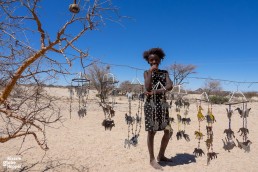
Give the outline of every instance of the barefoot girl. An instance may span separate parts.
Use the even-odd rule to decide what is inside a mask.
[[[145,88],[146,92],[145,93],[147,97],[144,107],[145,119],[145,130],[148,131],[147,142],[149,152],[150,160],[150,165],[156,169],[163,169],[157,162],[158,161],[170,161],[170,159],[166,158],[164,154],[168,143],[170,138],[169,130],[165,130],[166,126],[169,125],[169,118],[168,109],[162,108],[162,104],[165,99],[164,95],[166,91],[170,91],[172,88],[172,81],[170,80],[168,72],[165,70],[160,70],[159,67],[160,62],[164,59],[165,54],[161,48],[153,48],[148,50],[143,53],[143,57],[150,65],[150,69],[144,72],[144,80]],[[165,131],[162,139],[160,148],[159,153],[157,157],[157,161],[154,156],[154,137],[157,131]],[[155,90],[154,87],[157,83],[158,87]],[[158,82],[162,83],[158,85]]]

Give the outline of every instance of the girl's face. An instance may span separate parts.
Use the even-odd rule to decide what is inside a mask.
[[[160,62],[160,60],[159,56],[158,56],[155,54],[151,54],[151,56],[150,54],[148,58],[148,62],[152,67],[154,65],[159,66]]]

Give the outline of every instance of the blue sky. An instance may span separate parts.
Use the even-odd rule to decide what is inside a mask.
[[[161,69],[174,63],[187,64],[192,64],[197,66],[196,73],[191,77],[200,77],[249,82],[258,80],[257,74],[258,56],[258,0],[114,0],[113,4],[119,8],[120,15],[131,17],[122,20],[123,27],[117,23],[107,22],[106,27],[101,27],[99,31],[89,32],[76,43],[82,49],[88,49],[92,57],[98,58],[107,63],[128,65],[143,69],[149,69],[148,64],[143,60],[142,55],[143,51],[153,47],[162,47],[166,54],[165,60],[162,62]],[[55,29],[64,15],[64,10],[72,1],[65,0],[61,5],[59,1],[51,1],[49,0],[42,3],[52,4],[47,9],[42,4],[46,16],[52,17],[47,19],[49,23],[46,27]],[[112,73],[121,81],[127,80],[131,80],[137,76],[143,82],[142,71],[138,71],[128,68],[111,66]],[[258,91],[258,84],[236,84],[225,82],[221,82],[223,89],[233,91],[237,89],[244,91]],[[203,86],[205,80],[195,79],[187,79],[188,84],[185,87],[193,90]],[[49,11],[56,9],[56,15],[49,13]],[[79,70],[75,65],[74,71]]]

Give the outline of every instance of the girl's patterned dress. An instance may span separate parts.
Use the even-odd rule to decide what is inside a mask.
[[[165,129],[168,124],[169,126],[169,114],[168,107],[165,107],[164,104],[166,101],[165,95],[161,94],[154,94],[156,95],[148,96],[144,105],[145,123],[145,130],[148,131],[160,131]],[[161,83],[164,87],[166,86],[166,75],[169,73],[165,70],[158,70],[157,72],[153,72],[152,75],[152,89],[154,89],[154,88],[159,81],[161,84],[158,84],[158,86],[156,89],[162,89]]]

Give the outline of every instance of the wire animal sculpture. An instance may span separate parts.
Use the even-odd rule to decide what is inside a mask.
[[[195,148],[193,153],[196,157],[203,156],[201,155],[205,154],[203,150],[200,147],[200,142],[201,144],[200,140],[203,139],[204,134],[201,131],[201,122],[202,122],[204,117],[202,113],[203,108],[202,107],[201,102],[202,104],[202,100],[201,99],[197,99],[197,117],[199,124],[198,130],[194,132],[195,136],[195,139],[198,139],[198,144],[197,148]]]
[[[229,120],[229,125],[228,129],[225,129],[224,132],[226,135],[225,142],[222,138],[223,144],[223,149],[229,152],[233,149],[236,145],[233,139],[234,137],[235,139],[235,135],[234,132],[231,128],[231,120],[233,113],[233,111],[231,107],[231,104],[229,104],[229,108],[226,108],[228,120]]]
[[[102,123],[102,126],[104,126],[106,131],[108,128],[111,132],[113,126],[114,128],[115,126],[114,120],[110,119],[104,119]]]
[[[140,95],[143,94],[143,85],[138,79],[134,79],[131,83],[132,89],[133,92],[138,93],[138,103],[137,112],[135,116],[132,115],[132,96],[128,96],[128,110],[129,108],[128,115],[126,112],[125,117],[125,121],[128,126],[128,130],[127,137],[124,142],[124,147],[130,148],[130,144],[131,145],[135,147],[137,146],[139,137],[140,135],[142,119],[142,115],[143,103],[144,99],[140,98]]]
[[[215,116],[214,115],[212,111],[212,105],[210,102],[208,105],[208,111],[206,117],[207,126],[206,124],[207,136],[207,138],[205,142],[206,143],[207,151],[207,165],[209,165],[211,160],[217,158],[217,153],[213,151],[213,139],[214,135],[213,130],[212,132],[214,122],[216,122]]]
[[[77,111],[79,118],[82,118],[86,116],[87,114],[87,103],[89,92],[90,84],[90,80],[86,78],[86,76],[81,73],[78,73],[79,77],[72,79],[71,86],[69,87],[70,99],[70,118],[71,120],[72,106],[73,98],[75,95],[78,100],[78,111]]]
[[[102,84],[103,82],[103,87],[101,91],[102,93],[102,98],[103,96],[102,102],[109,104],[111,104],[111,107],[114,108],[116,101],[115,102],[115,97],[117,92],[116,87],[117,87],[117,83],[119,83],[119,82],[112,73],[106,73],[108,74],[104,74],[103,77]]]
[[[207,165],[209,165],[211,160],[217,158],[217,153],[213,151],[213,137],[214,139],[213,130],[213,123],[216,122],[215,117],[212,112],[212,105],[206,92],[203,92],[200,99],[197,99],[197,118],[199,122],[199,126],[197,131],[195,131],[195,138],[198,139],[198,147],[194,149],[194,151],[193,153],[196,157],[201,156],[205,153],[204,152],[200,147],[200,140],[202,140],[203,139],[205,135],[201,132],[201,123],[206,119],[207,124],[206,127],[207,138],[205,141],[205,142],[207,149]],[[205,115],[203,115],[203,107],[202,102],[206,103],[208,106],[207,114]]]
[[[241,137],[242,135],[242,139],[243,141],[241,142],[237,140],[239,139],[236,139],[238,144],[238,146],[240,149],[244,149],[246,153],[250,152],[250,146],[252,143],[248,138],[249,130],[247,124],[247,118],[249,115],[249,111],[250,113],[251,108],[247,108],[247,102],[243,102],[245,103],[242,103],[242,109],[239,108],[239,107],[235,109],[237,110],[239,114],[242,119],[242,126],[240,129],[239,127],[238,134],[239,132]]]
[[[190,141],[190,137],[189,136],[186,132],[186,125],[190,125],[191,119],[188,117],[187,119],[190,104],[189,101],[184,98],[185,94],[186,96],[187,94],[186,90],[183,89],[182,85],[176,85],[178,86],[174,86],[172,90],[171,89],[172,98],[175,99],[174,105],[175,103],[175,110],[177,114],[177,120],[178,130],[176,134],[177,140],[179,140],[183,138],[188,142]],[[184,129],[181,129],[181,123],[184,127]],[[181,116],[181,112],[183,112],[183,113]],[[182,116],[183,114],[184,116],[183,118]]]
[[[234,133],[231,128],[231,118],[234,111],[237,111],[239,115],[242,120],[242,127],[240,127],[237,133],[239,133],[242,138],[243,141],[241,143],[237,138],[236,140],[238,145],[237,146],[238,148],[243,149],[246,153],[250,152],[250,146],[252,143],[248,138],[249,130],[247,126],[247,119],[249,116],[249,115],[251,108],[248,108],[247,105],[248,102],[246,98],[242,92],[240,91],[236,91],[231,94],[231,95],[228,103],[226,104],[230,107],[227,109],[227,114],[229,121],[229,128],[224,130],[224,134],[225,132],[227,137],[225,140],[226,140],[226,143],[223,139],[223,148],[229,152],[236,146],[235,142],[233,140],[235,137]],[[232,105],[242,105],[242,107],[238,107],[233,110]]]
[[[204,151],[203,150],[199,148],[195,148],[193,153],[196,157],[200,156],[205,155]]]
[[[99,104],[102,108],[105,116],[105,118],[102,123],[102,127],[103,125],[106,131],[108,128],[111,132],[113,126],[114,127],[115,127],[115,123],[113,119],[112,119],[115,115],[114,104],[115,106],[115,84],[119,83],[117,82],[119,81],[115,80],[115,76],[111,73],[108,73],[103,75],[103,79],[102,81],[103,85],[100,96],[101,100]]]

